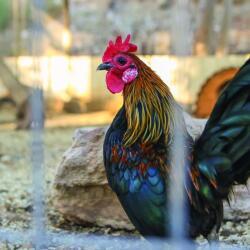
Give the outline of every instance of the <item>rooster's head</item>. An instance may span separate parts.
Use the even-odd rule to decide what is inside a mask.
[[[115,43],[112,41],[110,41],[103,55],[102,59],[102,63],[98,66],[97,70],[107,70],[106,79],[107,88],[108,88],[110,92],[114,93],[118,93],[123,91],[125,86],[132,83],[136,79],[138,75],[138,69],[134,60],[133,56],[130,52],[136,52],[137,46],[131,43],[130,44],[130,40],[131,36],[129,34],[123,42],[121,36],[117,36]]]
[[[138,141],[145,143],[156,143],[163,134],[167,141],[168,139],[173,118],[173,107],[176,106],[173,98],[167,86],[153,70],[132,52],[136,52],[137,46],[131,43],[130,42],[130,36],[129,34],[123,42],[121,36],[117,37],[115,42],[110,41],[102,57],[102,63],[98,66],[97,70],[107,70],[106,79],[107,88],[113,93],[118,93],[123,92],[124,105],[126,112],[127,124],[128,128],[124,135],[123,142],[126,147]]]

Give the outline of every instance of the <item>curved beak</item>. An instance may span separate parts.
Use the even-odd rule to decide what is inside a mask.
[[[110,63],[108,62],[106,62],[101,64],[97,67],[97,70],[108,70],[114,66]]]

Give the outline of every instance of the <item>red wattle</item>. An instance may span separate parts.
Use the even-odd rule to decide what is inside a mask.
[[[111,93],[118,93],[122,92],[125,84],[121,79],[121,77],[117,76],[111,69],[108,73],[107,71],[106,77],[106,81],[107,87]]]

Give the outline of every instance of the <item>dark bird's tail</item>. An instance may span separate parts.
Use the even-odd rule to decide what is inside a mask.
[[[231,189],[234,184],[246,184],[250,174],[250,58],[239,70],[237,74],[230,82],[219,98],[215,107],[206,125],[203,133],[196,143],[194,151],[194,169],[191,171],[197,182],[197,186],[201,194],[208,199],[227,198]],[[199,174],[195,177],[195,172]]]

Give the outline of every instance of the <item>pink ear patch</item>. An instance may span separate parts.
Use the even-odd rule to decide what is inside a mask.
[[[130,83],[138,76],[138,72],[136,68],[129,68],[123,72],[122,79],[125,83]]]
[[[123,89],[125,85],[125,84],[121,79],[121,77],[117,76],[111,69],[108,73],[107,71],[106,77],[106,81],[107,87],[111,93],[120,93]]]

